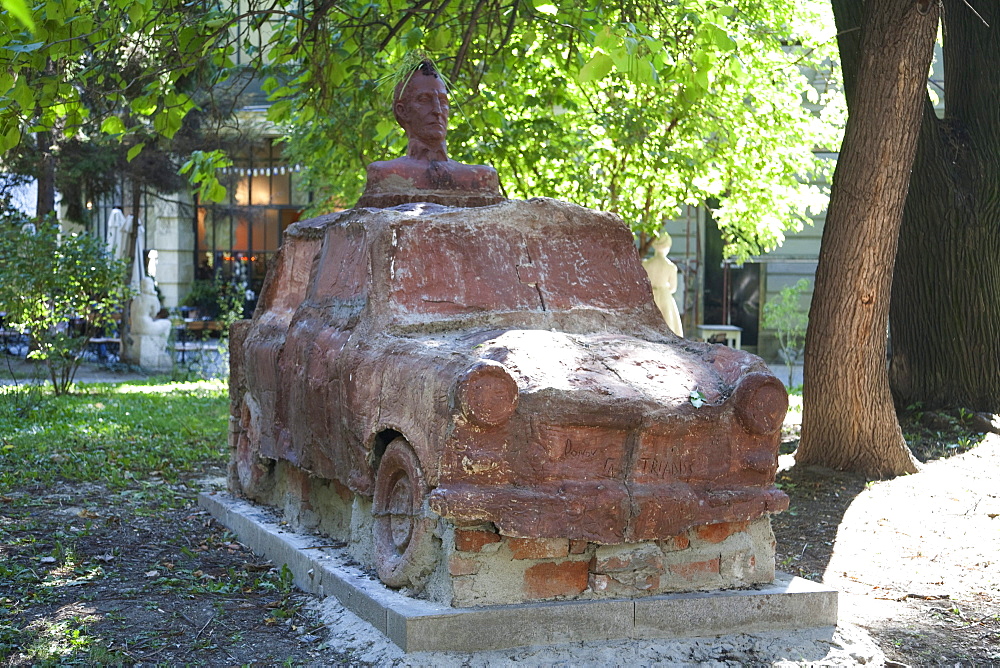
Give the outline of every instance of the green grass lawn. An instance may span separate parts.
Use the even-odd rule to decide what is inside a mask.
[[[60,479],[106,484],[110,489],[122,489],[153,476],[171,483],[199,471],[206,462],[220,463],[225,459],[228,406],[227,386],[220,380],[164,383],[152,380],[117,384],[78,385],[74,394],[56,397],[35,386],[0,387],[0,491],[39,484],[44,485]]]

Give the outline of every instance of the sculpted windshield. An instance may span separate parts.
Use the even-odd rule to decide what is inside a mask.
[[[527,233],[514,227],[496,227],[486,236],[471,228],[429,225],[400,227],[391,262],[390,301],[397,316],[432,315],[450,317],[489,312],[570,310],[576,308],[594,308],[608,310],[629,310],[640,306],[649,299],[648,284],[639,264],[627,254],[635,252],[627,229],[581,228],[568,235],[563,227],[544,228]]]

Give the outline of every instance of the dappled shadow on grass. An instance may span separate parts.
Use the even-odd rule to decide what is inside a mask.
[[[132,480],[157,472],[168,481],[174,480],[189,467],[206,460],[222,461],[226,453],[228,399],[225,386],[218,381],[166,384],[148,380],[126,385],[102,384],[83,386],[75,394],[58,397],[49,396],[26,412],[6,410],[19,402],[11,400],[31,392],[30,388],[0,388],[5,400],[0,408],[0,490],[26,484],[45,484],[58,479],[86,482],[100,482],[115,487],[128,486]]]
[[[345,657],[320,650],[321,621],[304,607],[311,597],[295,592],[289,570],[257,558],[226,530],[193,505],[194,486],[182,490],[182,502],[168,508],[149,504],[149,499],[110,490],[99,485],[56,483],[45,489],[19,489],[0,499],[0,654],[10,666],[47,665],[130,665],[149,662],[158,665],[282,665],[339,665]]]
[[[343,664],[344,656],[320,650],[319,621],[301,607],[311,598],[294,592],[287,571],[256,558],[227,531],[193,505],[205,475],[223,476],[227,451],[228,397],[223,382],[170,383],[149,379],[131,383],[82,385],[71,396],[50,396],[18,417],[9,407],[29,388],[0,388],[0,653],[5,665],[131,665],[137,663],[230,665]]]

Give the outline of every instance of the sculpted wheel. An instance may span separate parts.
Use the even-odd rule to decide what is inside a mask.
[[[401,437],[391,441],[384,454],[377,471],[373,504],[376,568],[382,581],[391,586],[419,585],[422,578],[433,569],[436,561],[436,550],[432,534],[433,520],[424,515],[423,506],[426,490],[419,461],[407,441]]]

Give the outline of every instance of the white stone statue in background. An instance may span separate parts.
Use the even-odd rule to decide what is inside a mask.
[[[109,248],[117,259],[122,259],[126,256],[128,239],[131,231],[129,221],[119,207],[115,206],[110,213],[108,218],[107,225],[106,240]]]
[[[156,319],[161,307],[155,292],[153,280],[147,276],[140,280],[140,293],[133,298],[130,308],[131,359],[141,367],[153,370],[169,370],[172,366],[172,360],[166,349],[171,327],[170,319]]]
[[[673,294],[678,290],[678,267],[667,258],[672,242],[670,235],[663,231],[652,243],[654,255],[642,263],[650,279],[655,304],[659,309],[668,327],[679,336],[683,336],[683,329],[679,310]]]

